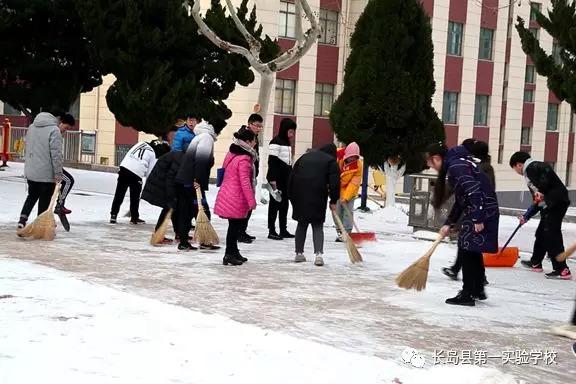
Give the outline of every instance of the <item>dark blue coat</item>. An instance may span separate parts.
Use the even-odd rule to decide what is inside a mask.
[[[446,167],[449,182],[454,192],[455,202],[446,222],[449,226],[455,223],[463,215],[458,242],[459,248],[475,252],[487,252],[494,253],[498,251],[499,208],[495,190],[488,177],[473,160],[468,151],[462,146],[458,146],[449,150],[444,160],[443,166]],[[484,223],[484,230],[477,234],[474,229],[474,223]]]

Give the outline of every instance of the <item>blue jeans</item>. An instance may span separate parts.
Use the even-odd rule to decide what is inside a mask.
[[[341,220],[343,224],[344,228],[348,233],[352,232],[353,226],[353,217],[354,203],[354,199],[348,201],[345,205],[348,209],[348,211],[346,210],[341,201],[338,201],[336,209],[336,213]]]

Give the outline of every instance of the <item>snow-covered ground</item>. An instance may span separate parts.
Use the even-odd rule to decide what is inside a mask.
[[[455,246],[445,243],[432,258],[427,291],[416,293],[397,289],[393,277],[424,253],[430,243],[412,238],[406,217],[395,223],[387,222],[383,210],[357,215],[360,229],[377,231],[379,242],[363,247],[364,265],[351,265],[341,244],[333,243],[332,222],[326,222],[326,267],[292,263],[293,243],[266,241],[266,206],[259,206],[248,230],[259,238],[256,243],[240,247],[250,261],[241,267],[223,267],[219,252],[178,253],[174,246],[152,247],[147,243],[159,210],[142,201],[140,214],[149,224],[133,227],[125,217],[116,227],[106,223],[117,175],[71,169],[77,183],[68,202],[72,232],[58,231],[55,242],[28,241],[16,238],[14,229],[25,195],[21,165],[15,163],[8,171],[0,173],[0,363],[0,383],[56,382],[63,383],[215,383],[274,382],[449,383],[572,383],[576,374],[576,358],[569,352],[570,341],[548,334],[549,326],[569,320],[574,303],[574,282],[547,280],[541,275],[518,268],[487,270],[489,299],[470,309],[445,305],[444,300],[457,292],[461,283],[448,280],[439,271],[454,258]],[[434,354],[450,353],[492,356],[483,367],[447,364],[434,366]],[[533,354],[555,352],[554,363],[522,364],[520,360],[503,363],[502,354],[522,354],[523,349]],[[424,370],[403,363],[399,355],[408,347],[417,349],[427,361]],[[524,227],[512,244],[530,252],[536,220]],[[502,217],[500,240],[504,241],[517,223],[513,217]],[[576,224],[565,225],[566,242],[576,241]],[[226,222],[217,218],[213,222],[221,237],[225,236]]]

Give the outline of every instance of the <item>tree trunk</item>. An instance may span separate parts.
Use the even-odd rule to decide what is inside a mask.
[[[256,195],[257,201],[261,201],[261,190],[265,179],[264,174],[265,165],[264,163],[268,158],[268,148],[267,141],[272,138],[265,135],[266,132],[272,132],[273,136],[273,128],[270,130],[267,129],[268,115],[269,102],[273,84],[274,82],[274,75],[273,71],[268,73],[260,73],[261,78],[261,82],[259,91],[258,102],[260,106],[260,110],[259,112],[263,119],[263,125],[264,129],[260,132],[259,139],[259,150],[260,156],[259,171],[259,175],[257,179]]]
[[[398,179],[402,177],[406,168],[403,166],[399,169],[397,164],[390,165],[387,160],[384,165],[384,172],[386,176],[386,200],[385,207],[395,207],[395,189]]]

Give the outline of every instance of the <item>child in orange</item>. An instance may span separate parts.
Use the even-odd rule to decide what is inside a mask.
[[[342,221],[345,230],[350,233],[353,227],[353,219],[354,201],[358,194],[362,180],[363,164],[360,158],[360,150],[358,145],[352,141],[345,149],[343,158],[339,161],[340,173],[340,199],[337,205],[336,213]],[[340,232],[337,241],[342,241]]]

